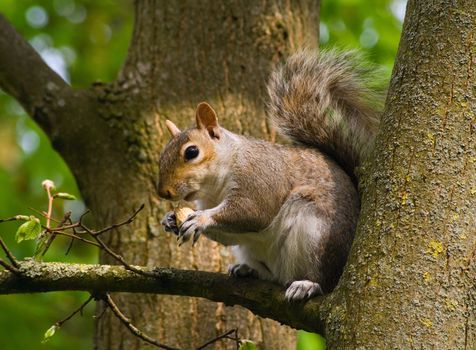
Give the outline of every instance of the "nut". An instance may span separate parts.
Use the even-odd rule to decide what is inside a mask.
[[[188,216],[194,212],[194,210],[188,207],[179,204],[175,209],[174,211],[176,216],[176,220],[177,226],[180,226],[185,221]]]

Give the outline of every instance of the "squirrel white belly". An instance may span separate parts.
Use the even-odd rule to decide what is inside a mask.
[[[275,281],[287,285],[286,298],[290,300],[300,300],[331,291],[337,284],[351,246],[359,214],[359,198],[356,187],[357,180],[354,171],[371,147],[378,125],[378,110],[374,94],[366,86],[365,69],[357,65],[350,54],[330,52],[315,55],[308,52],[301,52],[289,58],[286,64],[273,73],[268,88],[270,99],[268,106],[268,116],[280,132],[294,141],[296,145],[281,145],[237,135],[219,126],[216,113],[207,103],[198,104],[196,115],[196,127],[181,131],[170,120],[165,123],[173,137],[160,155],[158,193],[164,199],[195,201],[198,209],[178,227],[173,212],[168,213],[163,221],[166,231],[176,231],[182,241],[197,240],[202,233],[209,238],[225,245],[232,245],[238,263],[230,268],[230,274],[238,277],[251,276]]]

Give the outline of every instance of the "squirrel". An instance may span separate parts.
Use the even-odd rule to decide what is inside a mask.
[[[181,131],[173,122],[166,120],[166,126],[172,137],[160,155],[158,193],[160,197],[173,201],[183,200],[194,202],[197,209],[178,226],[174,212],[168,212],[162,222],[166,231],[175,231],[183,242],[193,239],[194,244],[201,234],[226,246],[232,246],[238,263],[229,267],[229,274],[238,277],[254,277],[274,281],[286,286],[285,298],[290,301],[299,301],[332,291],[337,284],[347,259],[359,216],[360,206],[355,169],[371,149],[378,128],[380,110],[368,78],[371,69],[361,63],[354,52],[327,51],[315,54],[306,50],[293,55],[272,73],[267,87],[269,96],[267,107],[268,118],[280,133],[291,140],[292,144],[278,144],[239,135],[219,126],[216,113],[209,104],[201,102],[196,109],[196,127]]]

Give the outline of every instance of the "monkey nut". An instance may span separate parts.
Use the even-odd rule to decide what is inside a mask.
[[[194,210],[188,207],[183,206],[183,207],[179,205],[180,206],[176,207],[174,211],[176,216],[176,222],[179,227],[184,221],[185,221],[188,216],[194,212]]]

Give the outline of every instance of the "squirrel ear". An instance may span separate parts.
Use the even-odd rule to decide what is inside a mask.
[[[218,139],[220,138],[220,132],[216,113],[213,109],[207,102],[202,102],[198,104],[196,111],[196,120],[198,129],[206,129],[211,137]]]
[[[174,137],[181,133],[180,129],[171,121],[166,119],[165,124],[172,137]]]

